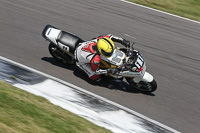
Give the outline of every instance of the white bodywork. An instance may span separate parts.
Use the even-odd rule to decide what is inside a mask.
[[[49,28],[46,32],[45,35],[48,39],[50,41],[56,45],[60,48],[62,48],[60,49],[66,52],[69,52],[69,47],[61,43],[56,41],[57,40],[59,35],[60,35],[61,31],[61,30],[53,28]]]
[[[53,28],[49,28],[45,34],[45,35],[49,40],[50,41],[57,45],[57,41],[56,41],[61,31],[62,30],[60,30]]]

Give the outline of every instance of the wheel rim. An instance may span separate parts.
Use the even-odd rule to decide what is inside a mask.
[[[151,84],[148,82],[143,82],[145,81],[138,83],[133,82],[135,81],[131,81],[131,85],[137,89],[142,91],[149,92],[153,90],[151,89],[153,89]]]

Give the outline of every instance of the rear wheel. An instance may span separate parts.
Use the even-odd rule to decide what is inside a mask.
[[[140,81],[139,83],[135,83],[133,79],[134,78],[126,78],[127,82],[136,89],[143,92],[154,92],[157,88],[157,84],[155,80],[154,81],[154,78],[152,82]]]
[[[74,62],[70,56],[66,54],[65,55],[62,53],[63,52],[59,50],[57,46],[52,43],[50,43],[48,49],[49,47],[49,51],[52,56],[53,56],[56,61],[66,64],[74,64]],[[64,57],[59,56],[58,52],[59,52],[64,55],[62,56]],[[57,53],[56,51],[57,49]]]

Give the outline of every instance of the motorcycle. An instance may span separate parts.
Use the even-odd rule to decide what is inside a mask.
[[[146,71],[146,65],[143,57],[140,52],[134,49],[133,47],[134,43],[132,43],[130,47],[125,47],[123,48],[119,47],[115,48],[115,49],[111,57],[107,58],[101,55],[100,69],[95,72],[98,74],[103,74],[108,75],[112,77],[117,80],[125,78],[130,85],[134,88],[142,92],[154,92],[157,88],[157,84],[155,80],[151,74]],[[76,61],[75,52],[76,49],[81,43],[86,42],[77,36],[71,33],[63,31],[57,28],[50,25],[46,25],[46,26],[43,30],[42,35],[44,38],[50,42],[49,47],[49,51],[53,58],[58,61],[67,64],[75,64]],[[116,68],[117,72],[113,74],[107,74],[104,70],[110,68]]]

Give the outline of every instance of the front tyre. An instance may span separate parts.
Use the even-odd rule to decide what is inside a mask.
[[[149,92],[147,93],[154,92],[157,88],[157,84],[155,80],[154,81],[154,78],[152,82],[140,81],[139,83],[135,83],[133,79],[134,78],[126,78],[127,82],[133,87],[138,90],[142,92]]]

